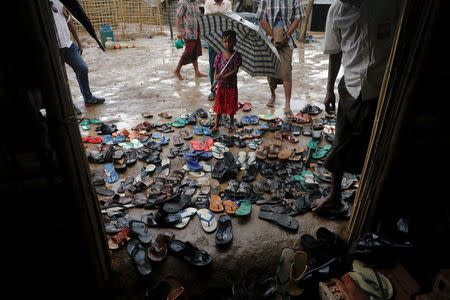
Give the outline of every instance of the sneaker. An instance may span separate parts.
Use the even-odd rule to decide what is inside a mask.
[[[104,98],[98,98],[94,96],[91,96],[91,98],[87,100],[85,100],[85,106],[93,105],[98,104],[102,104],[106,101],[105,100]]]
[[[214,92],[211,92],[208,97],[209,102],[210,101],[214,101],[215,100],[215,96],[216,96]]]

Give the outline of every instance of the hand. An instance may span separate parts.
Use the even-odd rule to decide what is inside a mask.
[[[325,110],[330,115],[335,113],[335,101],[336,101],[334,92],[327,92],[326,96],[324,100]]]
[[[280,40],[276,40],[274,41],[274,45],[277,47],[281,47],[284,43],[285,45],[285,43],[287,39],[287,35],[283,35],[282,39]]]
[[[178,32],[177,37],[179,39],[183,39],[183,36],[181,32]]]
[[[219,74],[216,76],[216,80],[220,80],[224,79],[224,75],[223,74]]]
[[[83,52],[83,48],[81,43],[80,42],[76,43],[78,44],[78,51],[81,56]]]

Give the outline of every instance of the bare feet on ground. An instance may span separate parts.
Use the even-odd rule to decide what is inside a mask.
[[[312,211],[317,211],[319,210],[323,207],[327,207],[335,205],[339,204],[338,203],[339,197],[328,195],[328,196],[321,198],[313,200],[311,207]]]
[[[183,80],[185,79],[181,76],[180,72],[174,71],[173,73],[179,80]]]

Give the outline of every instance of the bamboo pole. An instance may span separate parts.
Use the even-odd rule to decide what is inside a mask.
[[[140,31],[142,34],[142,27],[141,12],[141,1],[139,0],[137,0],[138,4],[138,19]]]
[[[123,9],[122,5],[121,0],[118,0],[119,11],[120,17],[121,15],[122,25],[122,35],[125,36],[125,22]]]
[[[160,8],[160,3],[159,1],[155,1],[157,2],[157,9],[158,19],[160,27],[160,32],[163,32],[162,23]]]
[[[311,14],[314,1],[315,0],[309,0],[307,6],[305,13],[305,17],[302,19],[301,24],[299,41],[303,43],[305,42],[306,33],[307,29],[308,20],[309,20]]]
[[[170,31],[171,40],[173,40],[173,31],[172,27],[171,18],[170,8],[168,0],[165,0],[166,7],[168,18],[168,20]]]

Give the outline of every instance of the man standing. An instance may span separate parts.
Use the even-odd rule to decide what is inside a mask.
[[[199,28],[198,19],[200,15],[199,3],[198,0],[179,0],[177,12],[177,20],[176,24],[178,33],[176,38],[180,39],[184,38],[185,44],[185,49],[173,74],[180,80],[185,79],[180,75],[181,67],[184,65],[192,63],[193,64],[196,77],[204,77],[208,76],[199,72],[197,58],[202,55],[202,48],[199,36]]]
[[[72,23],[70,15],[67,10],[59,0],[50,1],[57,33],[57,37],[62,57],[65,63],[67,63],[73,70],[75,72],[81,93],[84,99],[85,106],[104,103],[105,99],[95,97],[90,90],[88,74],[88,68],[85,62],[81,56],[83,52],[82,44],[79,40],[77,33]],[[71,33],[76,43],[76,44],[71,41]],[[81,113],[76,107],[75,108],[76,113]]]
[[[207,0],[205,3],[205,14],[212,14],[220,12],[232,12],[231,3],[229,0]],[[216,54],[217,54],[215,50],[210,46],[208,47],[209,61],[209,76],[211,85],[211,87],[214,82],[214,69],[213,64]],[[215,93],[211,91],[210,95],[208,96],[208,100],[212,101],[215,100]]]
[[[284,114],[289,118],[295,118],[290,106],[292,86],[292,56],[293,50],[296,46],[295,42],[291,35],[298,26],[300,21],[304,16],[304,11],[303,6],[298,2],[301,0],[261,0],[256,16],[264,30],[271,39],[273,43],[278,50],[281,58],[281,64],[278,73],[278,78],[267,77],[271,93],[271,98],[267,105],[273,108],[276,98],[275,90],[278,83],[283,83],[285,98]]]
[[[332,174],[332,180],[330,194],[323,198],[314,200],[311,206],[312,210],[320,212],[324,210],[335,211],[341,207],[341,184],[344,172],[361,173],[366,154],[374,121],[378,98],[397,25],[400,0],[336,0],[330,7],[327,17],[324,47],[324,53],[329,55],[329,62],[327,92],[324,101],[326,112],[330,114],[335,112],[335,104],[334,85],[342,62],[344,69],[344,74],[338,86],[339,98],[339,105],[337,115],[336,132],[332,149],[324,165]]]

